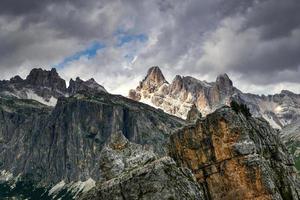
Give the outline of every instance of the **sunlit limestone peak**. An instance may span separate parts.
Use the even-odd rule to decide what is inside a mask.
[[[140,84],[141,89],[149,90],[150,91],[154,91],[164,84],[167,83],[168,83],[165,78],[162,72],[158,66],[154,66],[149,69],[145,78]]]
[[[141,81],[138,87],[129,91],[129,98],[163,109],[166,112],[177,116],[186,119],[188,113],[193,105],[205,116],[224,105],[230,105],[230,103],[233,99],[238,102],[247,104],[247,105],[254,116],[258,117],[262,117],[268,121],[274,128],[280,129],[284,126],[296,120],[300,115],[300,95],[284,90],[279,94],[264,96],[266,95],[261,96],[242,92],[234,86],[232,81],[227,74],[222,74],[217,77],[215,82],[202,81],[192,77],[176,75],[172,82],[168,83],[161,71],[158,67],[153,67],[149,69],[147,74],[143,81]]]

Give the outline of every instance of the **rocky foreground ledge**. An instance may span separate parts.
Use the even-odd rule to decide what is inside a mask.
[[[299,178],[294,166],[294,162],[281,142],[276,131],[264,120],[245,116],[241,113],[237,113],[228,107],[224,107],[205,117],[201,118],[181,129],[171,136],[169,147],[169,156],[158,158],[150,152],[123,139],[119,142],[114,141],[111,143],[119,145],[110,145],[103,150],[111,160],[103,163],[115,163],[107,168],[106,174],[118,173],[98,183],[96,187],[80,198],[85,200],[90,199],[194,199],[217,200],[231,199],[242,200],[264,200],[268,199],[283,200],[296,200],[300,199]]]
[[[299,178],[294,167],[294,162],[286,148],[281,142],[277,133],[265,120],[245,116],[241,113],[235,113],[230,107],[225,107],[209,115],[205,118],[197,120],[195,124],[186,127],[171,136],[170,143],[170,156],[181,166],[191,169],[199,184],[207,194],[206,199],[255,199],[259,200],[274,199],[300,199]]]

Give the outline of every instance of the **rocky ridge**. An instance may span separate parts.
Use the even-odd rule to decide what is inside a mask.
[[[242,92],[234,86],[227,74],[223,74],[218,76],[215,82],[211,82],[201,81],[189,76],[176,76],[170,84],[165,80],[161,70],[157,67],[153,67],[149,69],[144,80],[140,82],[139,86],[135,89],[130,90],[128,97],[134,100],[146,103],[148,104],[162,109],[166,112],[185,119],[190,108],[195,104],[199,111],[204,115],[206,115],[223,106],[224,105],[229,105],[232,99],[245,104],[249,107],[252,114],[257,117],[263,117],[275,128],[280,129],[284,126],[291,123],[299,118],[300,114],[300,95],[284,90],[279,94],[264,96],[266,95],[261,96]]]
[[[32,69],[28,76],[24,80],[19,76],[14,77],[9,80],[0,81],[0,96],[8,96],[17,98],[22,99],[32,99],[49,106],[55,106],[59,97],[65,97],[76,94],[79,90],[96,91],[94,92],[102,91],[106,91],[103,86],[99,85],[94,79],[92,79],[85,81],[81,80],[78,76],[75,81],[71,79],[67,89],[65,80],[60,77],[55,68],[52,68],[50,71],[39,68],[34,68],[36,69]]]

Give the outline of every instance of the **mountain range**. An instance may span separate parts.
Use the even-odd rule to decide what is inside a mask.
[[[16,76],[7,81],[8,80],[0,81],[0,96],[6,96],[15,97],[21,99],[32,99],[40,102],[46,105],[55,106],[59,97],[66,97],[74,94],[78,91],[82,90],[95,91],[102,91],[106,92],[103,86],[100,85],[92,78],[86,81],[84,81],[77,77],[76,80],[71,79],[69,83],[69,87],[67,89],[65,80],[60,77],[57,72],[55,68],[52,68],[51,71],[44,70],[40,68],[37,68],[32,70],[28,76],[23,80],[20,76]]]
[[[129,92],[129,98],[110,94],[93,79],[86,81],[80,79],[70,80],[69,88],[55,70],[33,69],[25,79],[16,76],[9,80],[0,82],[0,198],[7,199],[117,199],[196,199],[202,200],[241,199],[290,199],[295,200],[300,198],[300,181],[293,158],[288,150],[297,150],[299,143],[287,142],[288,148],[283,144],[283,138],[292,142],[298,133],[296,128],[285,128],[297,124],[299,95],[286,91],[270,96],[261,96],[243,93],[233,86],[232,82],[226,74],[218,76],[216,82],[210,83],[190,77],[176,76],[172,83],[168,83],[158,67],[152,67],[136,89]],[[228,106],[232,100],[247,104],[252,112],[252,117]],[[281,133],[269,124],[276,128],[282,128]]]
[[[281,91],[281,93],[272,95],[259,95],[247,93],[244,93],[234,86],[227,74],[219,75],[214,82],[201,81],[193,77],[176,75],[171,84],[167,81],[159,67],[151,67],[148,71],[146,76],[139,84],[136,89],[130,90],[128,97],[137,101],[143,102],[158,108],[162,109],[166,112],[185,119],[190,109],[194,103],[199,111],[204,115],[211,113],[224,105],[229,105],[232,100],[245,104],[248,106],[252,114],[256,117],[262,117],[270,123],[274,128],[279,129],[297,120],[300,115],[300,95],[286,90]]]

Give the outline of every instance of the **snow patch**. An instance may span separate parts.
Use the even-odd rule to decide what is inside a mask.
[[[69,192],[70,190],[72,194],[73,192],[75,199],[78,195],[78,194],[87,192],[88,191],[94,187],[95,187],[96,183],[92,178],[89,178],[88,180],[81,182],[83,181],[74,182],[76,183],[70,183],[72,184],[68,190]]]
[[[31,90],[27,90],[26,94],[28,99],[36,100],[37,101],[41,103],[49,106],[53,106],[54,108],[55,104],[56,106],[57,100],[55,97],[51,96],[52,97],[48,100],[50,101],[47,101],[43,98],[35,93],[35,92]]]
[[[61,181],[51,188],[49,192],[49,195],[57,194],[66,184],[63,179],[62,181]]]
[[[85,193],[94,187],[95,187],[96,183],[92,178],[87,179],[89,180],[83,181],[71,182],[67,184],[66,184],[64,180],[61,181],[51,188],[49,192],[47,193],[55,198],[58,193],[62,190],[66,189],[68,192],[72,193],[74,198],[75,198],[81,193]]]
[[[267,120],[272,127],[276,129],[281,129],[281,127],[275,122],[273,118],[265,114],[264,113],[262,117]]]
[[[13,174],[8,171],[4,170],[3,169],[0,173],[0,181],[8,181],[13,179]]]

